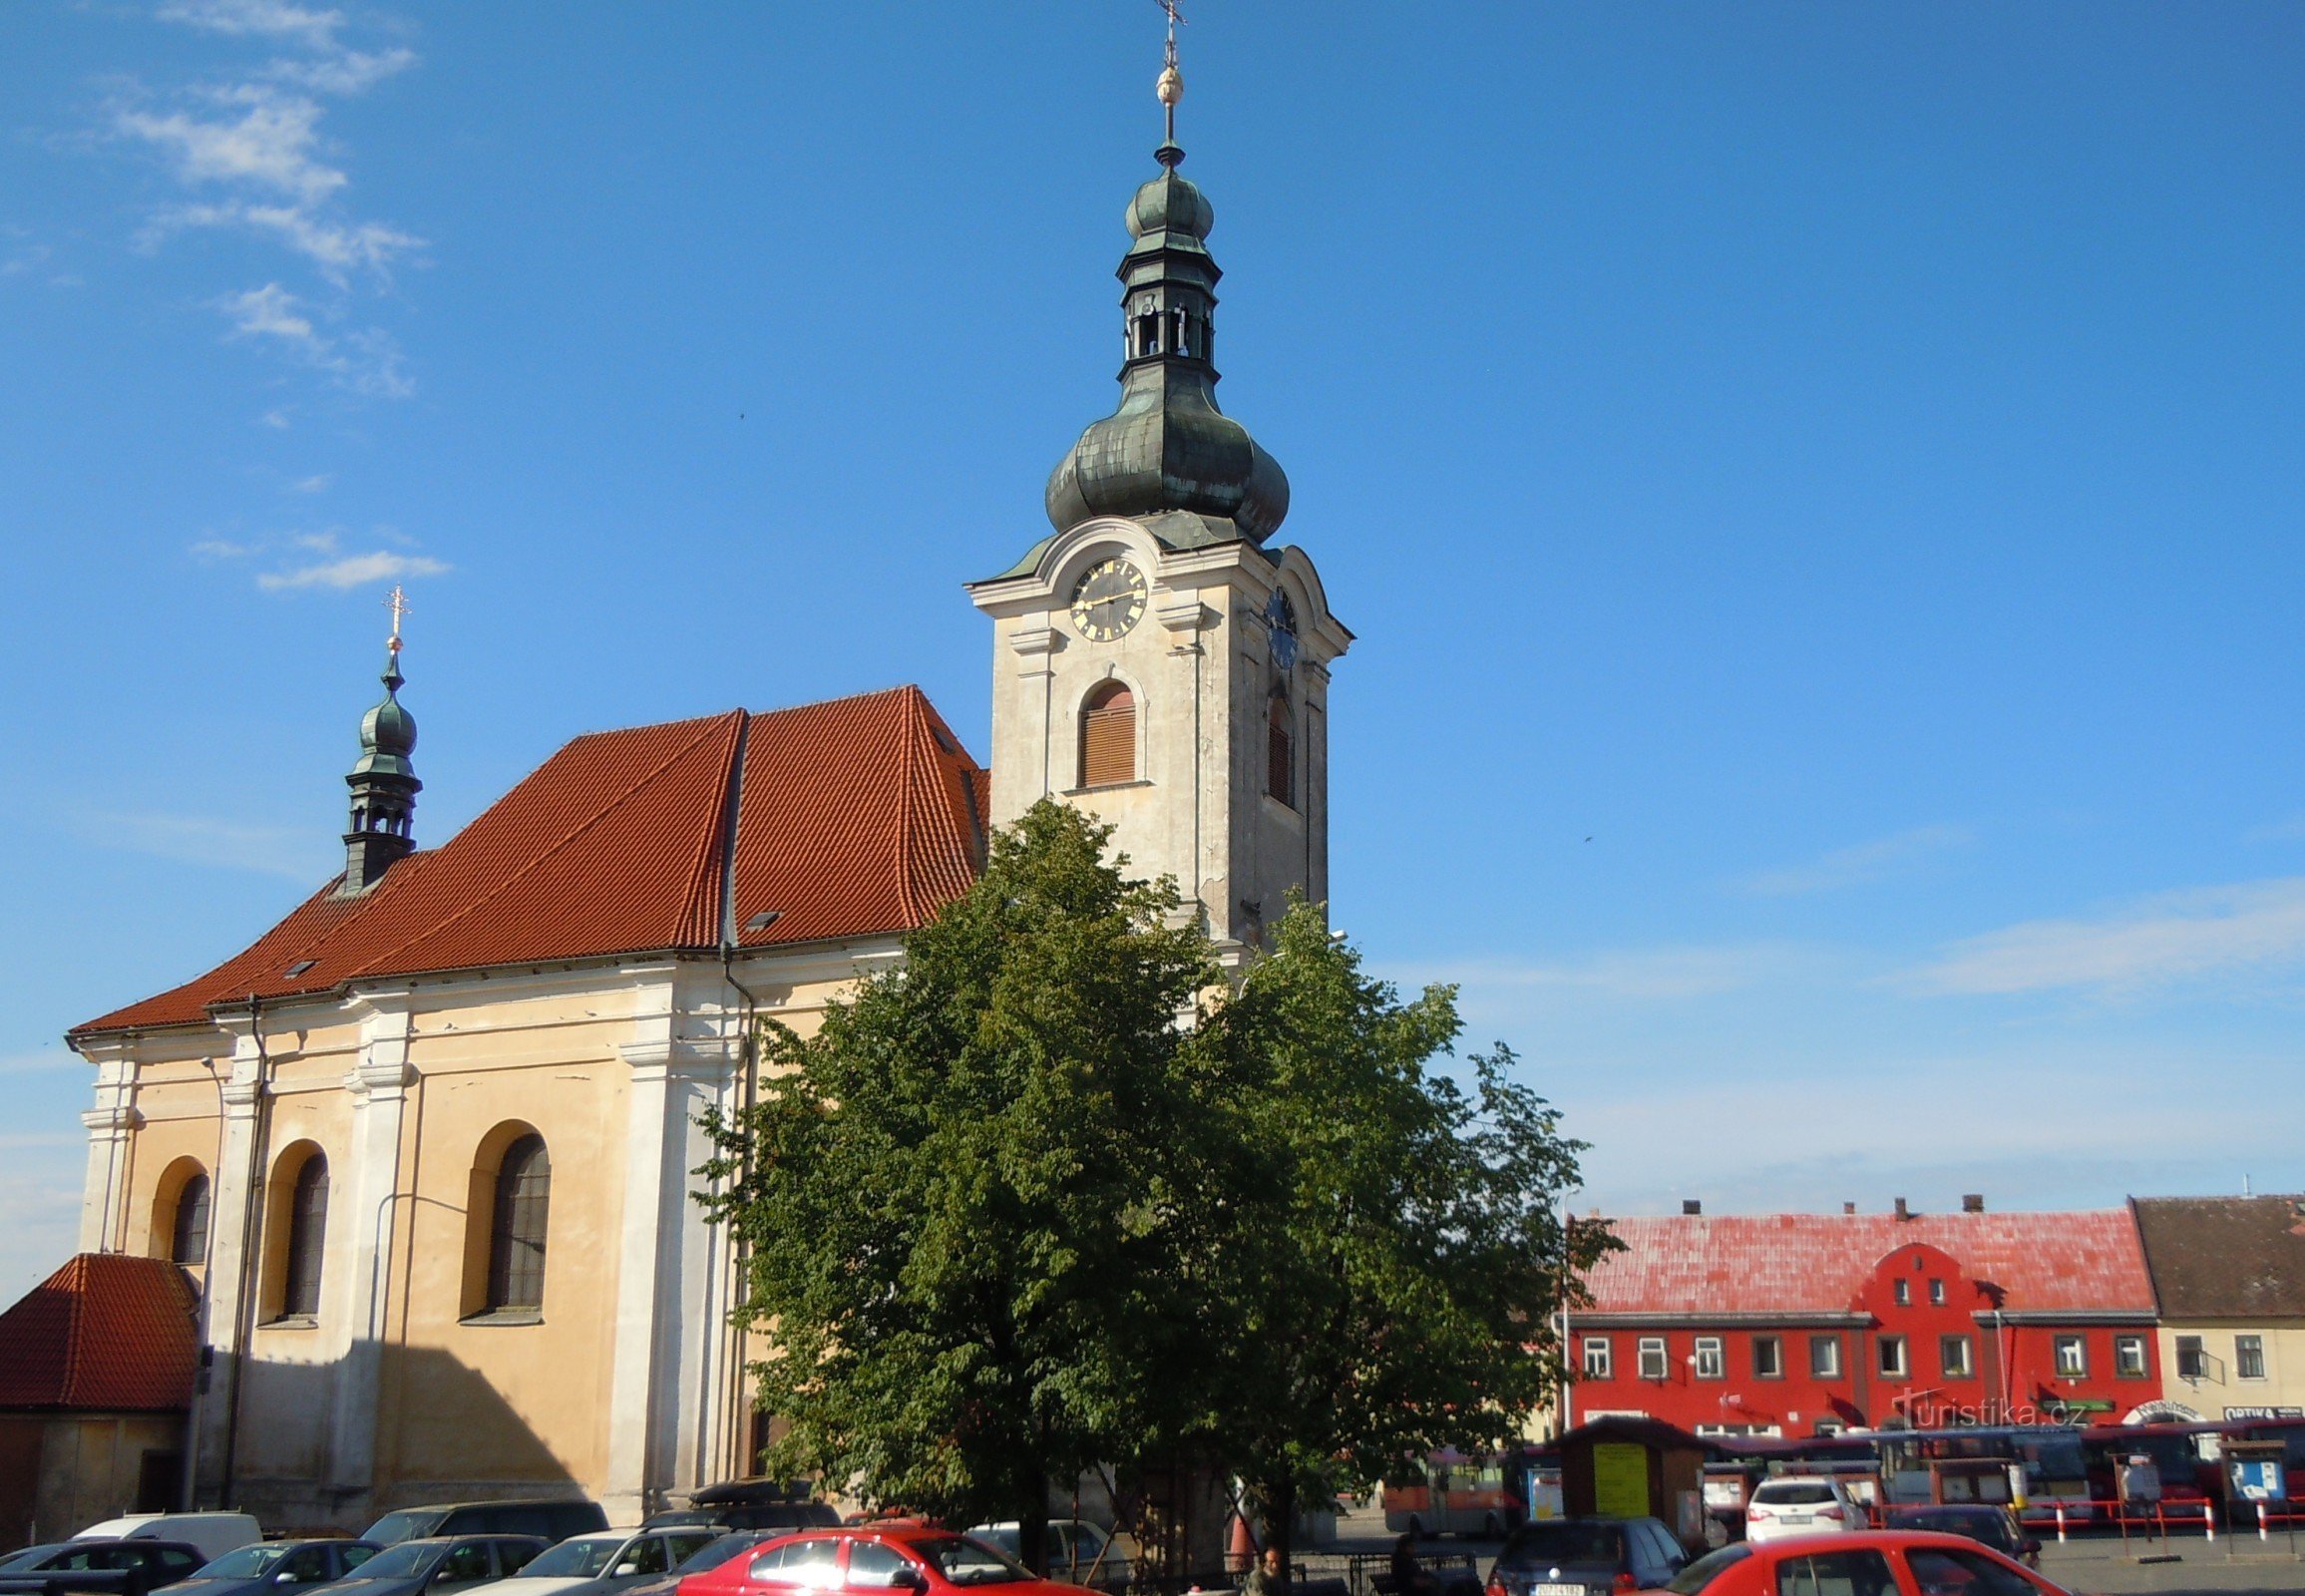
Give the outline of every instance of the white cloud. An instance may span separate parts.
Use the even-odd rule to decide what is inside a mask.
[[[451,569],[448,565],[427,557],[380,551],[335,559],[282,572],[264,573],[257,578],[258,587],[270,593],[319,587],[341,591],[396,578],[440,576]]]
[[[231,318],[235,335],[270,338],[311,367],[327,372],[337,386],[372,397],[405,398],[415,393],[415,380],[409,376],[397,344],[382,329],[368,328],[333,337],[319,330],[305,310],[304,302],[275,282],[213,301],[213,306]],[[286,418],[276,411],[265,417],[268,424],[285,427]]]
[[[179,22],[229,35],[256,36],[299,43],[317,49],[334,49],[336,30],[343,25],[343,14],[334,10],[316,10],[279,0],[169,0],[156,13],[164,20]]]
[[[1552,992],[1640,1001],[1700,998],[1748,989],[1815,964],[1815,954],[1786,943],[1755,943],[1738,945],[1669,947],[1606,952],[1570,962],[1529,964],[1489,961],[1441,962],[1384,972],[1387,978],[1407,987],[1442,981],[1470,988]]]
[[[235,543],[219,539],[204,539],[192,545],[190,552],[198,558],[209,562],[243,559],[257,552],[257,546]]]
[[[266,67],[266,76],[324,94],[346,96],[364,92],[368,87],[415,65],[418,59],[414,51],[399,47],[371,53],[349,51],[312,61],[275,60]]]
[[[277,430],[287,430],[291,425],[289,412],[285,407],[267,410],[258,419],[258,424]]]
[[[1824,892],[1878,881],[1927,856],[1969,844],[1973,839],[1966,829],[1949,825],[1928,825],[1827,852],[1809,864],[1757,874],[1743,881],[1744,890],[1761,896],[1793,896]]]
[[[2092,989],[2111,995],[2220,977],[2268,973],[2305,964],[2305,878],[2285,878],[2159,894],[2101,918],[2030,921],[1956,944],[1939,960],[1907,974],[1903,984],[1923,993],[1973,995]]]
[[[331,282],[342,286],[353,269],[367,269],[380,277],[389,277],[389,267],[397,257],[424,246],[424,239],[381,223],[342,224],[317,218],[307,208],[291,205],[231,202],[191,204],[169,208],[156,214],[141,236],[145,247],[155,246],[171,232],[189,227],[242,226],[270,235],[316,263]]]
[[[333,474],[319,473],[287,483],[287,491],[299,494],[318,494],[326,491],[333,484]]]
[[[86,1163],[86,1138],[68,1135],[55,1144],[43,1142],[0,1160],[0,1304],[14,1301],[65,1262],[75,1252]]]
[[[327,855],[324,833],[171,814],[131,813],[99,813],[76,819],[73,829],[92,844],[190,863],[283,876],[309,885],[318,880],[325,868]]]
[[[270,189],[310,203],[323,200],[349,182],[344,173],[314,158],[320,107],[310,100],[251,85],[212,92],[212,101],[242,108],[237,119],[201,120],[180,111],[166,116],[127,110],[116,119],[120,131],[165,148],[177,159],[180,177],[189,184],[215,182],[250,185]]]
[[[276,337],[315,353],[324,353],[328,342],[317,333],[311,320],[297,309],[301,301],[274,281],[260,288],[224,296],[213,304],[232,319],[236,334]]]
[[[13,1074],[87,1068],[86,1062],[65,1048],[58,1046],[10,1055],[0,1055],[0,1074]]]

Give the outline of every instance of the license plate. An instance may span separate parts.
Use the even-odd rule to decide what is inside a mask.
[[[1795,1524],[1806,1524],[1812,1522],[1812,1515],[1807,1513],[1784,1513],[1779,1515],[1779,1522]]]
[[[1587,1589],[1582,1583],[1536,1583],[1531,1587],[1530,1596],[1587,1596]]]

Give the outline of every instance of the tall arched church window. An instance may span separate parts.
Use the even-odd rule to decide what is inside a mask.
[[[521,1137],[506,1148],[498,1173],[494,1195],[486,1301],[487,1310],[541,1309],[543,1299],[551,1173],[545,1140],[533,1133]]]
[[[210,1221],[210,1182],[207,1174],[196,1172],[189,1176],[179,1189],[172,1228],[169,1256],[177,1265],[195,1268],[205,1265]]]
[[[1081,715],[1079,786],[1087,788],[1131,782],[1136,779],[1136,707],[1132,691],[1120,681],[1105,681],[1086,698]]]
[[[1294,760],[1292,715],[1287,699],[1277,691],[1270,700],[1268,718],[1268,793],[1283,804],[1294,806]]]
[[[316,1317],[319,1308],[329,1187],[326,1158],[316,1150],[305,1159],[295,1176],[288,1207],[288,1230],[281,1305],[281,1317]]]

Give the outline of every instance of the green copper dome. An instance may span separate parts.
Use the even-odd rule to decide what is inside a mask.
[[[359,727],[362,752],[347,780],[376,775],[415,779],[409,757],[417,742],[417,727],[412,714],[396,698],[397,688],[404,683],[396,652],[390,655],[382,679],[386,688],[385,698],[366,712]]]
[[[1053,470],[1046,489],[1046,513],[1058,533],[1097,516],[1144,517],[1177,510],[1228,520],[1251,542],[1261,542],[1279,528],[1289,508],[1289,486],[1281,467],[1238,422],[1222,414],[1214,397],[1213,319],[1219,270],[1204,244],[1215,218],[1206,197],[1175,170],[1184,155],[1172,142],[1155,153],[1165,170],[1138,190],[1124,216],[1133,241],[1117,272],[1124,286],[1124,357],[1121,401],[1113,414],[1091,424]]]

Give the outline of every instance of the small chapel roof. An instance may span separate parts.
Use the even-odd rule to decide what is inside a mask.
[[[762,713],[735,710],[708,717],[577,736],[443,846],[401,859],[366,893],[339,898],[332,880],[243,952],[193,981],[76,1026],[71,1036],[200,1021],[213,1006],[327,992],[354,981],[656,952],[710,952],[729,928],[741,949],[886,934],[920,926],[972,882],[982,855],[989,781],[917,686]],[[747,924],[769,910],[778,918],[759,930]]]
[[[0,1315],[0,1409],[30,1408],[99,1411],[165,1411],[184,1408],[190,1400],[197,1352],[194,1319],[195,1295],[183,1269],[165,1259],[82,1252]]]

